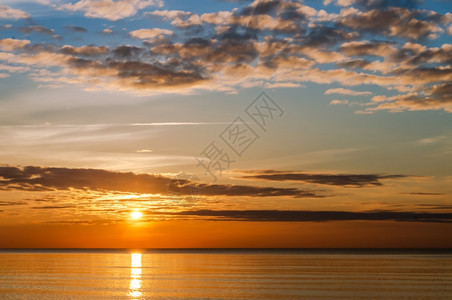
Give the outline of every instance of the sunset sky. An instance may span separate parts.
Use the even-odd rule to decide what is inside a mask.
[[[297,1],[279,0],[201,0],[197,1],[153,0],[0,0],[0,248],[91,247],[151,248],[194,247],[452,247],[452,2],[445,0],[422,1],[352,0]]]

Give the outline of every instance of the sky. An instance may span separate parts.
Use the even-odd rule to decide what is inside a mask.
[[[202,0],[196,1],[156,0],[0,0],[0,248],[212,248],[287,247],[320,248],[452,247],[452,45],[452,2],[447,0],[420,1],[354,0],[295,1],[283,0]]]

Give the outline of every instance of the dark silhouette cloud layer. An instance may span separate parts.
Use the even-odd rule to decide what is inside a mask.
[[[452,223],[452,213],[434,213],[412,212],[381,211],[373,212],[360,212],[338,211],[300,211],[278,210],[194,210],[190,211],[184,211],[172,214],[179,215],[204,217],[210,220],[221,221],[244,221],[267,222],[317,222],[340,221],[393,221],[416,222],[429,222]]]
[[[22,168],[7,166],[5,167],[0,167],[0,190],[47,191],[77,189],[99,191],[110,191],[149,194],[147,193],[167,195],[173,179],[169,177],[149,174],[137,174],[130,172],[118,172],[96,169],[45,168],[43,167],[27,166]],[[234,185],[207,184],[180,179],[178,179],[178,193],[185,195],[191,195],[193,187],[201,189],[204,196],[238,196],[265,197],[286,196],[299,198],[304,197],[324,197],[314,191],[307,191],[294,188],[262,187],[254,186]]]
[[[265,170],[261,171],[239,171],[245,174],[239,178],[248,179],[276,181],[296,181],[319,184],[338,186],[351,187],[376,186],[381,186],[384,184],[380,181],[387,179],[394,179],[408,177],[405,175],[389,175],[367,174],[323,174],[299,172],[289,172],[273,170]]]

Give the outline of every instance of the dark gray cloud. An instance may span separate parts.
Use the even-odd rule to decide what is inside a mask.
[[[435,101],[441,101],[445,100],[450,101],[450,80],[452,77],[452,69],[443,68],[439,67],[419,67],[414,69],[410,69],[400,68],[392,71],[392,73],[399,76],[403,76],[410,79],[414,82],[420,78],[423,82],[428,83],[438,83],[434,87],[427,88],[431,95],[435,96]]]
[[[250,63],[258,57],[258,53],[252,41],[251,42],[252,36],[245,34],[238,34],[233,31],[227,31],[215,37],[216,42],[213,42],[207,39],[199,38],[188,39],[187,41],[182,44],[165,43],[151,48],[151,53],[156,54],[163,54],[179,58],[191,63],[200,60],[204,62],[215,63],[221,63],[218,67],[228,63]]]
[[[371,63],[370,61],[362,59],[353,59],[355,60],[350,60],[337,63],[338,66],[341,67],[353,69],[360,69],[365,68],[365,67],[370,65]]]
[[[328,185],[350,187],[379,186],[383,186],[382,180],[387,179],[392,179],[409,177],[405,175],[390,175],[368,174],[323,174],[299,172],[292,172],[272,170],[264,170],[260,171],[239,171],[247,174],[238,178],[273,181],[296,181]]]
[[[452,46],[445,45],[440,48],[439,47],[426,49],[422,49],[420,46],[406,47],[397,50],[388,57],[392,61],[409,65],[413,66],[417,66],[421,67],[422,65],[427,63],[432,64],[440,64],[438,65],[448,64],[452,63]],[[350,48],[350,46],[346,46],[345,48]],[[348,49],[343,49],[346,51]]]
[[[430,196],[434,196],[447,195],[443,193],[424,192],[412,192],[407,194],[413,195]]]
[[[42,43],[38,43],[40,44],[30,44],[26,46],[25,47],[25,51],[29,52],[27,53],[38,54],[44,52],[49,52],[54,53],[58,52],[60,48],[58,45],[54,44]]]
[[[74,32],[83,33],[87,32],[88,30],[85,28],[80,26],[68,25],[69,26],[64,26],[64,28]]]
[[[121,45],[113,49],[112,53],[115,59],[123,59],[134,60],[140,57],[138,56],[143,53],[144,49],[137,47],[125,45]]]
[[[370,55],[377,56],[383,56],[388,47],[397,45],[393,42],[383,41],[371,41],[369,42],[361,42],[347,43],[343,44],[339,47],[339,51],[343,53],[348,56],[366,56]]]
[[[452,210],[452,205],[446,205],[428,204],[418,204],[414,205],[416,206],[423,209],[444,210]]]
[[[59,206],[42,206],[30,207],[33,209],[45,210],[50,209],[61,209],[70,208],[74,208],[77,206],[73,205],[61,205]]]
[[[266,222],[317,222],[340,221],[393,221],[416,222],[425,222],[452,223],[452,213],[436,213],[414,212],[381,211],[369,212],[330,211],[303,211],[281,210],[193,210],[173,213],[171,215],[191,216],[204,217],[209,220],[218,221],[243,221]]]
[[[118,84],[139,89],[148,89],[152,87],[162,87],[191,85],[208,79],[201,68],[193,64],[189,61],[184,61],[177,58],[169,59],[163,62],[158,61],[145,55],[143,48],[128,46],[120,46],[111,51],[106,59],[97,59],[97,60],[73,57],[67,62],[73,72],[88,74],[92,76],[105,76],[105,74],[111,74],[119,80]],[[62,53],[73,53],[80,56],[98,56],[103,54],[107,50],[103,47],[87,46],[75,49],[63,47]]]
[[[241,10],[240,14],[241,16],[260,15],[264,14],[269,15],[276,12],[277,9],[283,5],[281,4],[285,1],[279,0],[271,0],[267,1],[264,1],[254,2],[254,5],[252,5],[248,6]]]
[[[431,63],[448,64],[452,64],[452,47],[444,47],[438,48],[428,49],[419,53],[412,53],[403,56],[404,60],[403,61],[409,64],[414,65],[418,65],[424,63]]]
[[[309,31],[301,40],[303,45],[311,47],[332,46],[338,44],[339,42],[343,42],[349,40],[353,38],[353,34],[351,34],[343,30],[336,28],[324,26],[317,26]]]
[[[384,9],[374,9],[345,16],[339,20],[338,24],[345,27],[355,29],[361,32],[367,32],[384,35],[401,37],[414,40],[424,38],[438,31],[437,20],[434,19],[439,17],[429,15],[421,11],[413,11],[406,8],[398,7],[391,7]]]
[[[365,9],[379,9],[391,7],[400,7],[412,9],[416,8],[424,1],[422,0],[353,0],[354,3],[359,7]]]
[[[106,190],[141,193],[167,193],[168,178],[156,175],[126,173],[114,172],[96,169],[47,168],[31,166],[27,166],[22,168],[14,167],[0,167],[0,187],[10,189],[18,189],[22,188],[28,190],[33,188],[38,191],[44,189],[63,190],[67,190],[71,188],[79,189],[98,190]]]
[[[133,193],[157,193],[165,195],[168,194],[172,178],[158,175],[118,172],[96,169],[45,168],[43,167],[27,166],[22,168],[21,167],[0,167],[0,190],[16,190],[39,191],[79,189],[85,190],[106,191],[111,191]],[[297,198],[306,197],[323,197],[312,191],[306,191],[294,188],[262,187],[255,186],[235,185],[206,184],[184,180],[179,180],[178,185],[178,190],[181,195],[191,195],[193,187],[201,188],[204,195],[213,196],[239,196],[262,197],[288,196]]]
[[[281,196],[291,196],[296,198],[311,197],[323,197],[311,191],[305,191],[294,188],[286,188],[264,187],[260,187],[237,185],[210,185],[197,185],[203,188],[204,191],[203,194],[210,195],[240,196],[266,197]]]
[[[383,109],[397,112],[405,110],[411,110],[409,111],[418,110],[443,109],[449,112],[452,112],[451,108],[452,100],[452,87],[450,83],[444,83],[425,89],[424,94],[412,93],[394,96],[391,102],[380,104],[372,110],[381,110]],[[415,73],[410,73],[414,80],[416,80]],[[418,76],[422,76],[422,72],[420,72]]]
[[[28,204],[26,202],[18,201],[0,201],[0,206],[11,206],[24,205]]]
[[[56,32],[54,30],[40,25],[35,25],[31,26],[23,27],[19,28],[19,31],[29,34],[32,33],[39,33],[52,35]]]

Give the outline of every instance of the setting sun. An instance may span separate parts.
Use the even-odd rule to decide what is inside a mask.
[[[131,218],[137,220],[135,219],[140,219],[143,215],[141,212],[135,211],[131,213]]]

